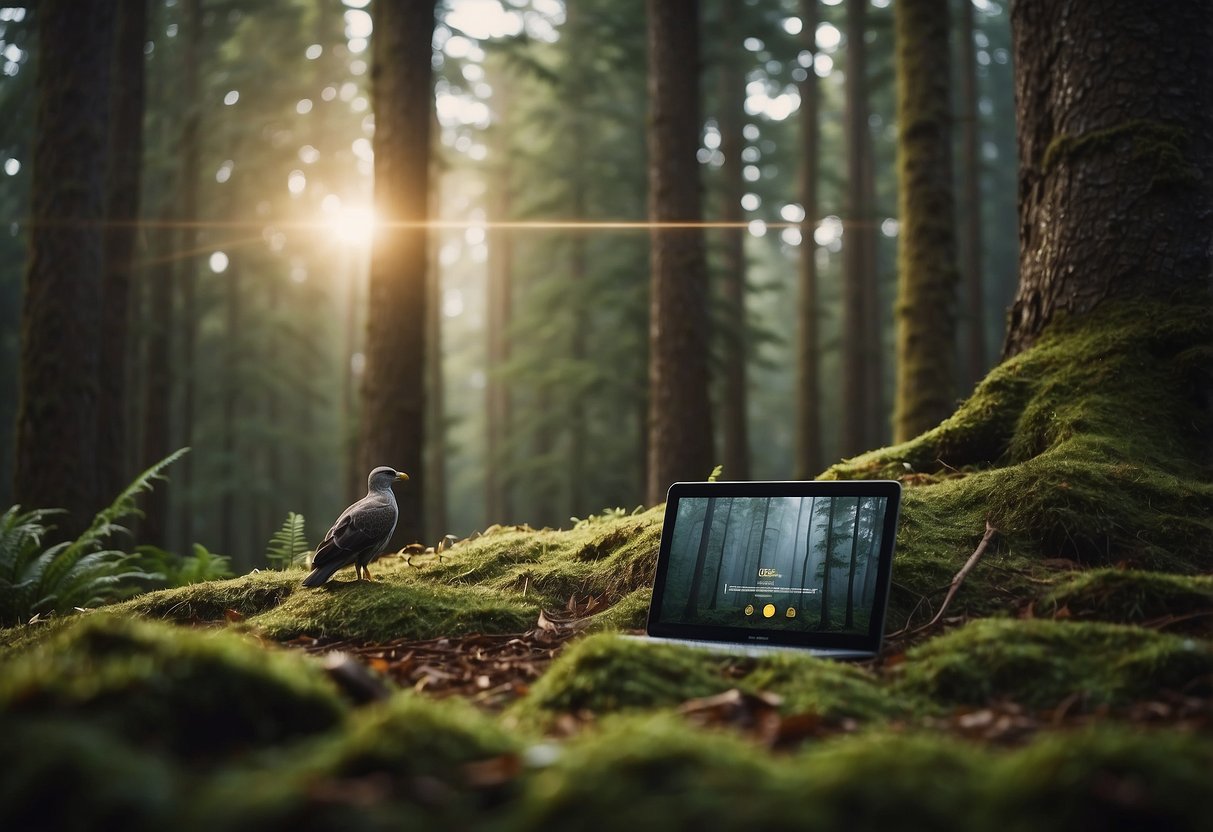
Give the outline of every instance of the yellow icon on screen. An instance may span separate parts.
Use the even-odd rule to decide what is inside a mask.
[[[795,607],[788,607],[785,614],[787,618],[795,618],[797,614]]]
[[[744,610],[745,615],[750,616],[754,613],[754,607],[752,604],[748,604]]]
[[[774,617],[776,610],[775,604],[766,604],[762,610],[764,617],[769,618]]]

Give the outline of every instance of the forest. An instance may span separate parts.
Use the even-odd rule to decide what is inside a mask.
[[[1192,830],[1213,829],[1213,58],[1213,3],[1164,0],[0,0],[0,790],[0,828],[254,829],[553,828]],[[875,659],[840,663],[789,650],[748,658],[644,641],[668,489],[675,481],[897,480],[902,488],[883,647]],[[871,623],[877,555],[894,532],[882,497],[681,499],[660,611],[667,619],[845,633]],[[363,541],[328,581],[303,582],[333,552],[329,527]]]

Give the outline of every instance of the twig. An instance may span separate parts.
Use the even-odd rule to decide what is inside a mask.
[[[933,628],[941,621],[950,604],[969,573],[984,554],[991,539],[997,531],[987,519],[985,533],[973,553],[952,580],[946,596],[934,617],[927,623],[907,632],[906,627],[890,635],[889,638],[895,638],[904,635],[915,635]]]

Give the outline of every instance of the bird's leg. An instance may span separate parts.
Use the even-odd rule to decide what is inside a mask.
[[[356,573],[356,580],[360,581],[364,580],[363,575],[363,569],[362,565],[355,563]]]
[[[369,571],[369,564],[362,567],[367,580],[370,581],[374,580]]]

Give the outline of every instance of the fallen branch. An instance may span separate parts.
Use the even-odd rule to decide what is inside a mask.
[[[997,531],[987,519],[985,533],[973,553],[952,580],[947,593],[940,607],[933,618],[927,623],[909,631],[905,627],[889,635],[889,638],[896,638],[904,635],[913,636],[933,628],[940,622],[958,591],[969,573],[985,553],[989,543]]]

